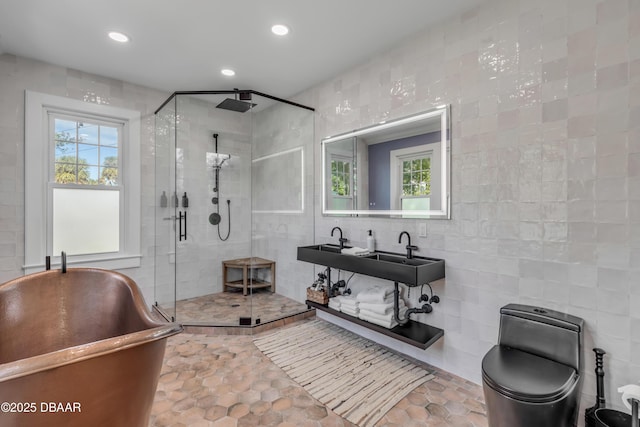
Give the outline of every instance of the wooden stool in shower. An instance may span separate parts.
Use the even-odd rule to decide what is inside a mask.
[[[271,292],[275,293],[276,274],[275,267],[275,261],[270,260],[257,257],[251,257],[222,261],[223,271],[223,291],[227,291],[228,288],[242,288],[244,297],[248,295],[248,290],[253,289],[270,287]],[[254,277],[249,278],[249,271],[254,269],[270,269],[271,277],[271,281],[259,280]],[[230,281],[228,279],[228,269],[242,269],[242,279]]]

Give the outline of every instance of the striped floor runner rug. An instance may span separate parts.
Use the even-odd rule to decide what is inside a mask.
[[[387,412],[416,387],[433,378],[433,374],[379,345],[337,326],[321,320],[315,320],[293,328],[286,328],[254,340],[257,347],[269,358],[315,398],[342,417],[359,426],[366,427],[374,426]]]

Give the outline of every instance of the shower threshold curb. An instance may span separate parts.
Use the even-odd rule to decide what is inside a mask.
[[[316,313],[315,308],[311,308],[301,312],[280,318],[256,324],[248,325],[219,325],[203,322],[181,322],[178,320],[177,322],[182,324],[185,333],[191,333],[211,336],[220,335],[251,335],[263,332],[272,329],[278,328],[299,321],[315,317]],[[170,321],[166,314],[161,311],[159,307],[153,305],[153,311],[163,317],[166,321]]]

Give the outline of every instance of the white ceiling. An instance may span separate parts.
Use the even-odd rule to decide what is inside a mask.
[[[0,53],[10,53],[171,92],[193,90],[252,89],[285,98],[327,80],[375,55],[388,49],[408,36],[448,17],[469,9],[482,0],[154,0],[0,0]],[[131,36],[131,42],[123,45],[109,40],[105,34],[113,29]],[[276,23],[284,23],[292,29],[286,38],[274,36],[269,29]],[[233,68],[237,74],[231,78],[220,75],[220,68]]]

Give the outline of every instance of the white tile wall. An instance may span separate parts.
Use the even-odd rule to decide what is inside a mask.
[[[185,190],[189,197],[187,241],[178,242],[176,254],[177,299],[180,300],[222,291],[221,260],[258,256],[276,261],[276,288],[278,293],[301,301],[305,299],[305,287],[300,284],[300,276],[312,276],[312,266],[296,262],[296,248],[304,243],[313,230],[313,155],[304,155],[304,179],[299,172],[293,175],[306,186],[302,194],[290,191],[288,187],[278,188],[281,194],[274,204],[283,206],[300,205],[299,197],[304,197],[302,213],[252,213],[264,209],[252,200],[252,159],[266,156],[301,147],[307,152],[313,141],[313,113],[297,107],[273,102],[255,95],[252,101],[260,106],[255,112],[243,113],[217,109],[216,106],[225,96],[210,96],[202,98],[178,96],[178,145],[177,178],[179,198]],[[211,201],[215,178],[213,169],[205,165],[206,153],[214,151],[213,133],[218,133],[218,152],[232,155],[220,171],[219,184],[220,192],[219,197],[221,221],[220,232],[224,238],[231,216],[231,233],[227,241],[220,240],[217,227],[208,223],[209,214],[217,211]],[[173,295],[173,284],[170,280],[165,283],[163,295],[171,299]],[[257,177],[261,183],[284,182],[276,176]],[[287,178],[290,165],[282,163],[276,172]],[[227,213],[226,199],[231,200],[231,215]],[[169,230],[164,227],[158,233],[164,237]],[[169,173],[166,166],[160,173],[164,175]],[[292,185],[295,190],[301,187],[299,182]],[[159,143],[167,143],[160,138]]]
[[[179,199],[185,191],[189,198],[189,206],[186,210],[188,215],[188,227],[187,240],[177,242],[176,257],[176,298],[180,300],[222,291],[222,260],[249,257],[251,252],[251,202],[250,181],[252,149],[251,144],[251,116],[228,110],[217,109],[216,105],[225,97],[217,99],[199,99],[186,96],[178,96],[177,107],[179,119],[177,139],[180,155],[177,162],[176,180]],[[220,239],[217,227],[210,224],[208,218],[216,209],[211,200],[214,195],[215,179],[214,169],[207,165],[206,155],[215,152],[214,132],[218,134],[218,152],[231,155],[230,159],[224,164],[219,174],[219,212],[222,218],[219,225],[220,235],[226,238],[230,219],[231,231],[226,242]],[[230,210],[228,214],[226,200],[231,200]]]
[[[434,287],[443,299],[431,314],[419,318],[446,330],[442,343],[420,353],[418,357],[480,383],[480,362],[485,352],[498,338],[498,309],[508,301],[545,306],[581,316],[586,320],[584,408],[595,403],[593,346],[605,348],[606,394],[609,405],[621,409],[617,386],[640,380],[638,316],[635,308],[640,302],[640,211],[639,204],[640,100],[640,2],[636,0],[488,0],[476,8],[410,38],[406,42],[300,95],[299,99],[317,107],[316,155],[319,159],[320,138],[426,109],[444,102],[452,105],[452,221],[429,220],[427,239],[417,238],[419,220],[395,220],[323,217],[319,213],[320,180],[316,180],[316,241],[333,241],[329,230],[339,224],[353,244],[364,245],[366,229],[374,229],[379,249],[402,252],[397,240],[399,231],[408,230],[421,250],[418,254],[445,258],[447,279]],[[398,346],[415,356],[413,348]]]
[[[278,198],[269,204],[271,212],[254,213],[252,218],[253,238],[252,255],[276,261],[276,291],[280,294],[301,302],[306,299],[306,286],[313,281],[313,265],[296,261],[298,246],[313,243],[312,239],[314,228],[314,206],[313,185],[314,164],[313,151],[314,113],[308,110],[282,103],[274,103],[267,108],[256,113],[252,124],[253,152],[254,159],[277,154],[302,147],[303,151],[303,164],[294,163],[290,164],[276,158],[280,169],[267,176],[257,177],[262,183],[253,188],[254,192],[259,191],[263,184],[284,183],[291,179],[291,185],[283,184],[278,190]],[[266,209],[258,202],[262,199],[254,193],[252,210],[260,211]],[[290,209],[294,207],[302,207],[302,211],[295,213],[278,213],[277,210]],[[268,103],[267,99],[257,96],[255,101],[258,105]],[[301,171],[290,172],[292,168],[302,167]]]
[[[24,175],[30,171],[24,171],[24,90],[30,90],[97,103],[111,105],[141,111],[141,156],[142,220],[141,243],[142,259],[140,268],[130,269],[122,271],[133,278],[140,286],[147,302],[153,302],[154,205],[155,201],[154,189],[154,111],[169,94],[120,81],[86,73],[4,53],[0,57],[0,283],[22,275],[24,260]]]
[[[605,348],[606,391],[609,404],[620,409],[617,386],[640,380],[640,317],[634,308],[640,303],[640,289],[637,278],[640,266],[640,0],[488,0],[479,6],[408,39],[405,43],[297,96],[299,102],[316,107],[316,141],[309,147],[319,159],[320,137],[426,109],[444,102],[452,105],[453,122],[452,221],[427,221],[428,238],[417,238],[418,220],[326,218],[319,215],[319,180],[315,179],[315,241],[330,241],[330,228],[339,224],[354,244],[365,245],[366,229],[374,229],[380,250],[403,251],[396,238],[403,229],[411,233],[422,254],[446,259],[448,277],[433,287],[443,300],[431,314],[420,318],[446,330],[444,339],[424,352],[401,348],[409,353],[479,383],[481,357],[497,338],[498,308],[508,302],[532,303],[569,312],[586,319],[584,407],[592,405],[595,392],[592,347]],[[143,117],[143,188],[153,188],[153,111],[169,94],[97,76],[5,54],[0,61],[0,282],[22,274],[24,229],[23,91],[27,89],[141,110]],[[129,272],[141,285],[148,301],[153,296],[153,208],[156,194],[143,193],[143,267]],[[275,247],[287,249],[289,232],[301,233],[299,227],[272,220],[270,227]],[[314,279],[301,272],[303,284]]]

